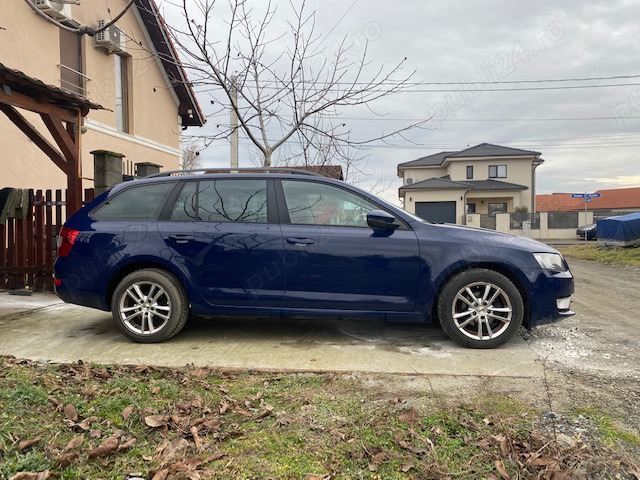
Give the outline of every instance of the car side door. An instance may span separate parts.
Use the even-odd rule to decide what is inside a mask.
[[[164,220],[159,221],[158,225],[168,252],[186,273],[195,288],[210,305],[265,307],[281,307],[283,303],[284,285],[282,238],[277,218],[272,181],[264,178],[208,178],[185,182],[163,214]]]
[[[419,246],[415,232],[404,222],[397,230],[375,230],[367,225],[367,213],[382,208],[353,189],[316,180],[281,179],[277,190],[279,209],[282,213],[282,230],[286,279],[284,304],[286,308],[410,312],[415,310],[419,276]]]

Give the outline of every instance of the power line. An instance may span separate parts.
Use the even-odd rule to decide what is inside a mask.
[[[294,83],[325,86],[331,85],[338,86],[366,86],[374,83],[376,90],[368,90],[372,93],[385,91],[376,88],[386,86],[393,88],[400,86],[405,87],[399,93],[409,92],[422,93],[438,93],[470,91],[469,87],[477,85],[507,85],[574,82],[632,79],[640,78],[640,75],[620,75],[607,77],[592,77],[553,79],[520,80],[506,81],[469,81],[447,82],[408,82],[387,80],[379,83],[373,82],[329,82],[317,80],[299,80]],[[638,86],[640,83],[632,82],[630,83],[612,83],[592,85],[571,85],[513,88],[485,88],[478,90],[484,92],[519,91],[534,91],[580,89]],[[274,80],[262,80],[263,89],[281,89],[281,86],[272,84],[281,83]],[[460,88],[442,89],[423,89],[411,87],[435,86],[439,85],[460,86]],[[215,91],[221,87],[216,87],[197,91],[204,93]]]
[[[539,142],[552,142],[561,141],[564,139],[545,139],[543,140],[526,140],[520,141],[516,140],[508,141],[495,141],[499,144],[517,144],[524,148],[546,148],[550,149],[557,148],[575,149],[592,148],[614,148],[635,147],[640,146],[640,143],[593,143],[574,145],[564,145],[552,143],[536,143]],[[385,144],[370,144],[361,146],[362,150],[371,149],[428,150],[447,150],[464,149],[482,142],[476,141],[472,142],[443,143],[439,144],[409,144],[405,145]],[[229,146],[227,141],[213,144],[208,147]],[[253,146],[253,143],[247,140],[239,142],[243,146]],[[287,143],[300,144],[302,143],[296,140],[291,140]],[[588,140],[592,137],[584,137]]]
[[[619,117],[609,116],[601,117],[570,117],[560,118],[556,117],[546,118],[477,118],[455,119],[445,118],[447,119],[431,119],[428,121],[447,122],[538,122],[561,121],[592,121],[615,120],[619,120]],[[334,119],[338,122],[345,120],[370,121],[393,121],[416,122],[426,120],[423,118],[403,118],[379,116],[373,117],[364,117],[326,116],[329,120]],[[629,117],[624,117],[624,121],[631,120],[635,120],[640,119],[640,116],[631,116]],[[223,117],[225,118],[229,115],[225,113],[210,116],[210,118]]]

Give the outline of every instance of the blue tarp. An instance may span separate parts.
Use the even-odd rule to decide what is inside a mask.
[[[640,212],[631,214],[613,217],[597,221],[597,231],[598,241],[607,244],[624,246],[640,244]]]

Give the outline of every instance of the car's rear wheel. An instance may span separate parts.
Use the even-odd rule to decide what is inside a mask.
[[[176,277],[165,271],[154,269],[144,269],[129,274],[119,283],[114,292],[111,305],[114,322],[118,329],[128,338],[138,343],[155,343],[164,341],[176,335],[185,325],[189,314],[189,303],[183,287]]]
[[[513,282],[500,273],[486,269],[471,269],[455,276],[444,286],[439,297],[437,307],[439,320],[443,329],[451,339],[464,346],[474,348],[494,348],[504,344],[513,336],[522,324],[524,315],[524,306],[521,294]]]

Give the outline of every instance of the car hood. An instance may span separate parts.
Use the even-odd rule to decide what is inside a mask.
[[[555,249],[539,241],[510,234],[502,233],[487,229],[449,224],[433,224],[432,227],[436,229],[442,234],[454,239],[472,242],[486,242],[496,246],[532,252],[539,252],[558,253]]]

